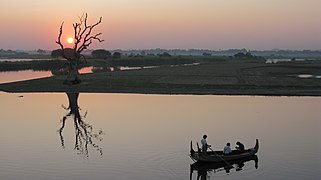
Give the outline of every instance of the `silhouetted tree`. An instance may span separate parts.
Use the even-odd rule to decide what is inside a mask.
[[[164,52],[161,54],[158,55],[161,57],[171,57],[171,56],[168,52]]]
[[[60,49],[55,49],[57,50],[53,50],[51,53],[51,57],[53,58],[57,58],[62,57],[62,50]]]
[[[46,52],[46,51],[42,49],[38,49],[37,52],[37,53],[41,54],[45,54]]]
[[[95,58],[101,58],[105,59],[111,56],[111,55],[110,51],[108,51],[104,49],[98,49],[93,51],[92,50],[91,55]]]
[[[113,58],[120,58],[121,57],[121,53],[119,52],[114,52],[113,54]]]
[[[64,46],[61,41],[61,37],[63,32],[63,23],[61,24],[59,33],[58,38],[56,42],[60,47],[62,51],[62,57],[66,59],[69,63],[69,72],[67,78],[64,82],[64,84],[77,84],[81,82],[81,81],[78,76],[78,66],[80,62],[81,57],[86,58],[81,54],[83,50],[87,49],[93,42],[95,40],[100,42],[104,41],[98,37],[103,33],[98,33],[94,35],[92,35],[92,30],[103,21],[101,16],[99,20],[96,24],[88,25],[87,22],[88,18],[87,13],[85,13],[79,18],[79,22],[73,24],[74,34],[74,44],[73,48],[64,48]]]
[[[244,59],[253,59],[256,57],[254,56],[249,52],[245,53],[245,54],[241,52],[238,53],[234,55],[235,58]]]
[[[213,54],[205,52],[201,55],[206,56],[211,56]]]

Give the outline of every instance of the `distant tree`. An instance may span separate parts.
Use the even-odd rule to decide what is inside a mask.
[[[246,53],[240,52],[236,54],[235,53],[234,58],[241,59],[256,59],[259,57],[255,56],[254,56],[249,52]]]
[[[161,57],[171,57],[171,55],[167,52],[163,52],[162,54],[157,54]]]
[[[14,51],[9,49],[8,51],[7,49],[7,53],[12,53],[13,54],[17,52]]]
[[[53,58],[57,58],[62,57],[62,50],[60,49],[55,49],[57,50],[53,50],[51,53],[51,57]]]
[[[68,61],[69,65],[69,73],[65,81],[64,80],[64,84],[77,84],[81,82],[81,81],[78,76],[78,68],[80,61],[81,57],[86,58],[81,53],[86,49],[92,44],[94,40],[101,42],[103,41],[99,36],[103,33],[98,33],[94,35],[92,35],[92,30],[103,21],[101,16],[99,20],[96,24],[88,25],[87,18],[88,18],[87,13],[86,13],[79,17],[79,22],[77,22],[73,24],[74,34],[74,44],[73,48],[65,48],[61,41],[61,39],[63,31],[63,23],[61,24],[59,33],[58,38],[56,42],[60,47],[62,51],[62,57],[66,59]]]
[[[113,58],[120,58],[121,57],[121,53],[119,52],[114,52],[113,54]]]
[[[38,49],[37,52],[37,53],[41,54],[45,54],[46,52],[46,51],[42,49]]]
[[[243,58],[245,57],[245,54],[241,52],[234,54],[235,59],[236,58],[240,58],[238,59]]]
[[[248,51],[245,55],[246,58],[250,58],[250,59],[255,57],[249,52]]]
[[[206,56],[211,56],[211,53],[207,53],[205,52],[201,55]]]
[[[101,58],[105,59],[111,56],[111,52],[104,49],[98,49],[93,51],[92,50],[91,55],[95,58]]]

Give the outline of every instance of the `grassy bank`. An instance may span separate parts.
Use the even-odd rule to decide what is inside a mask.
[[[301,78],[297,75],[307,74],[317,76],[321,76],[321,64],[319,61],[299,62],[292,62],[273,64],[267,64],[260,62],[231,60],[227,61],[219,61],[192,66],[161,66],[160,68],[109,72],[105,72],[81,75],[82,84],[70,86],[61,84],[66,76],[57,76],[34,80],[4,84],[0,84],[0,90],[8,92],[64,92],[68,91],[81,92],[112,93],[132,93],[155,94],[202,94],[225,95],[254,95],[283,96],[321,96],[321,79],[313,77],[309,78]]]

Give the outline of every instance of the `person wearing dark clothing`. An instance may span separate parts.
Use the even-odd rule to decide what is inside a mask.
[[[245,148],[243,144],[238,141],[237,143],[236,141],[236,145],[239,145],[235,148],[241,152],[244,152]]]
[[[201,140],[202,148],[202,152],[205,153],[208,151],[206,150],[212,146],[208,144],[206,138],[207,140],[207,135],[203,135],[203,139]]]

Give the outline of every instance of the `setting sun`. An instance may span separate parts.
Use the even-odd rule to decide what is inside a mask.
[[[71,44],[74,42],[74,38],[70,37],[68,37],[67,40],[68,43]]]

